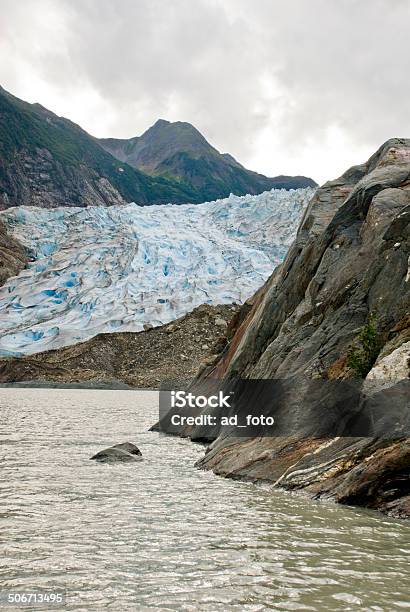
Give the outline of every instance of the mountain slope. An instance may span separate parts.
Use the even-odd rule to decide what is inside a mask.
[[[141,136],[128,139],[103,139],[99,141],[105,149],[120,160],[153,176],[161,176],[177,181],[182,185],[195,190],[203,201],[226,197],[231,193],[238,195],[248,194],[256,194],[275,188],[300,188],[317,186],[312,179],[298,176],[294,177],[284,176],[269,178],[246,169],[229,154],[220,154],[202,135],[194,126],[185,122],[170,123],[164,120],[159,120]]]
[[[142,204],[174,202],[198,201],[196,194],[184,186],[160,177],[150,177],[125,163],[121,164],[98,144],[96,140],[71,121],[57,116],[38,104],[29,104],[17,98],[0,88],[0,209],[21,205],[35,205],[49,208],[60,206],[112,205],[132,201]]]

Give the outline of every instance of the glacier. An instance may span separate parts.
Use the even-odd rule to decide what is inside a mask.
[[[29,249],[33,259],[27,268],[0,288],[0,355],[19,356],[57,348],[89,339],[97,334],[118,331],[140,331],[149,326],[158,326],[176,319],[202,304],[243,303],[270,275],[274,267],[282,261],[294,237],[302,214],[314,190],[309,188],[289,191],[274,190],[255,196],[231,196],[225,199],[194,205],[155,205],[142,207],[135,204],[109,207],[65,208],[47,209],[32,207],[16,207],[0,213],[13,235]]]

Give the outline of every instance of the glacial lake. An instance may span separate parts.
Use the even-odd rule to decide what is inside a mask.
[[[56,609],[134,611],[144,610],[215,611],[309,610],[322,611],[370,610],[383,611],[410,609],[410,524],[374,513],[311,500],[265,486],[226,480],[196,469],[193,464],[204,453],[204,447],[179,439],[147,431],[158,416],[156,392],[23,389],[1,388],[0,393],[1,490],[0,507],[0,591],[20,592],[62,589],[66,594],[66,605]],[[107,465],[89,461],[89,457],[104,447],[123,441],[136,442],[145,460],[134,464]],[[51,609],[38,607],[8,608],[12,610]]]

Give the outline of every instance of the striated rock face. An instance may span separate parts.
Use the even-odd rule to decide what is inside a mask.
[[[233,379],[237,377],[257,379],[305,377],[323,379],[349,378],[354,375],[347,365],[347,354],[370,313],[375,314],[383,346],[378,360],[368,376],[370,382],[380,377],[393,381],[409,376],[408,351],[410,336],[410,140],[392,139],[384,144],[365,164],[350,169],[339,179],[327,183],[316,192],[304,215],[295,241],[282,265],[276,270],[255,298],[251,311],[245,314],[230,343],[219,357],[202,373],[202,377]],[[303,490],[314,497],[329,497],[339,502],[367,506],[401,517],[410,516],[410,439],[335,438],[331,439],[258,438],[245,440],[219,437],[199,465],[228,477],[266,480],[286,488]],[[391,388],[390,404],[385,398],[384,408],[410,399],[409,383]],[[304,405],[296,402],[288,407],[297,421]],[[195,439],[195,429],[187,433]],[[316,408],[326,410],[326,405]]]
[[[9,277],[15,276],[24,268],[28,261],[28,256],[24,247],[7,232],[7,227],[0,218],[0,286],[4,284]]]
[[[410,442],[408,438],[395,441],[379,440],[368,438],[348,438],[344,437],[329,440],[277,438],[259,438],[243,441],[233,441],[216,444],[198,464],[201,468],[210,469],[219,475],[231,478],[244,478],[255,481],[265,481],[289,490],[300,491],[312,497],[330,499],[340,503],[367,507],[378,510],[400,518],[410,518],[410,490],[409,486]]]
[[[410,202],[410,140],[391,140],[382,146],[366,164],[350,169],[339,179],[327,183],[316,192],[305,213],[296,238],[282,266],[265,285],[263,297],[233,341],[229,352],[221,359],[213,372],[213,376],[241,376],[253,378],[286,377],[296,374],[326,377],[341,357],[345,355],[360,326],[365,323],[370,312],[376,313],[380,329],[385,335],[394,334],[396,325],[410,313],[410,284],[408,275]]]

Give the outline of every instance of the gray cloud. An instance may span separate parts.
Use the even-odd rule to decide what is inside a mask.
[[[282,172],[310,174],[321,180],[332,177],[371,152],[390,136],[408,136],[410,132],[407,108],[410,85],[408,81],[410,3],[404,0],[261,0],[251,3],[247,0],[93,0],[0,0],[2,15],[8,16],[0,26],[0,51],[6,60],[0,69],[0,79],[7,89],[64,113],[98,135],[131,136],[142,132],[159,117],[191,121],[221,150],[230,152],[256,169],[273,174]]]

